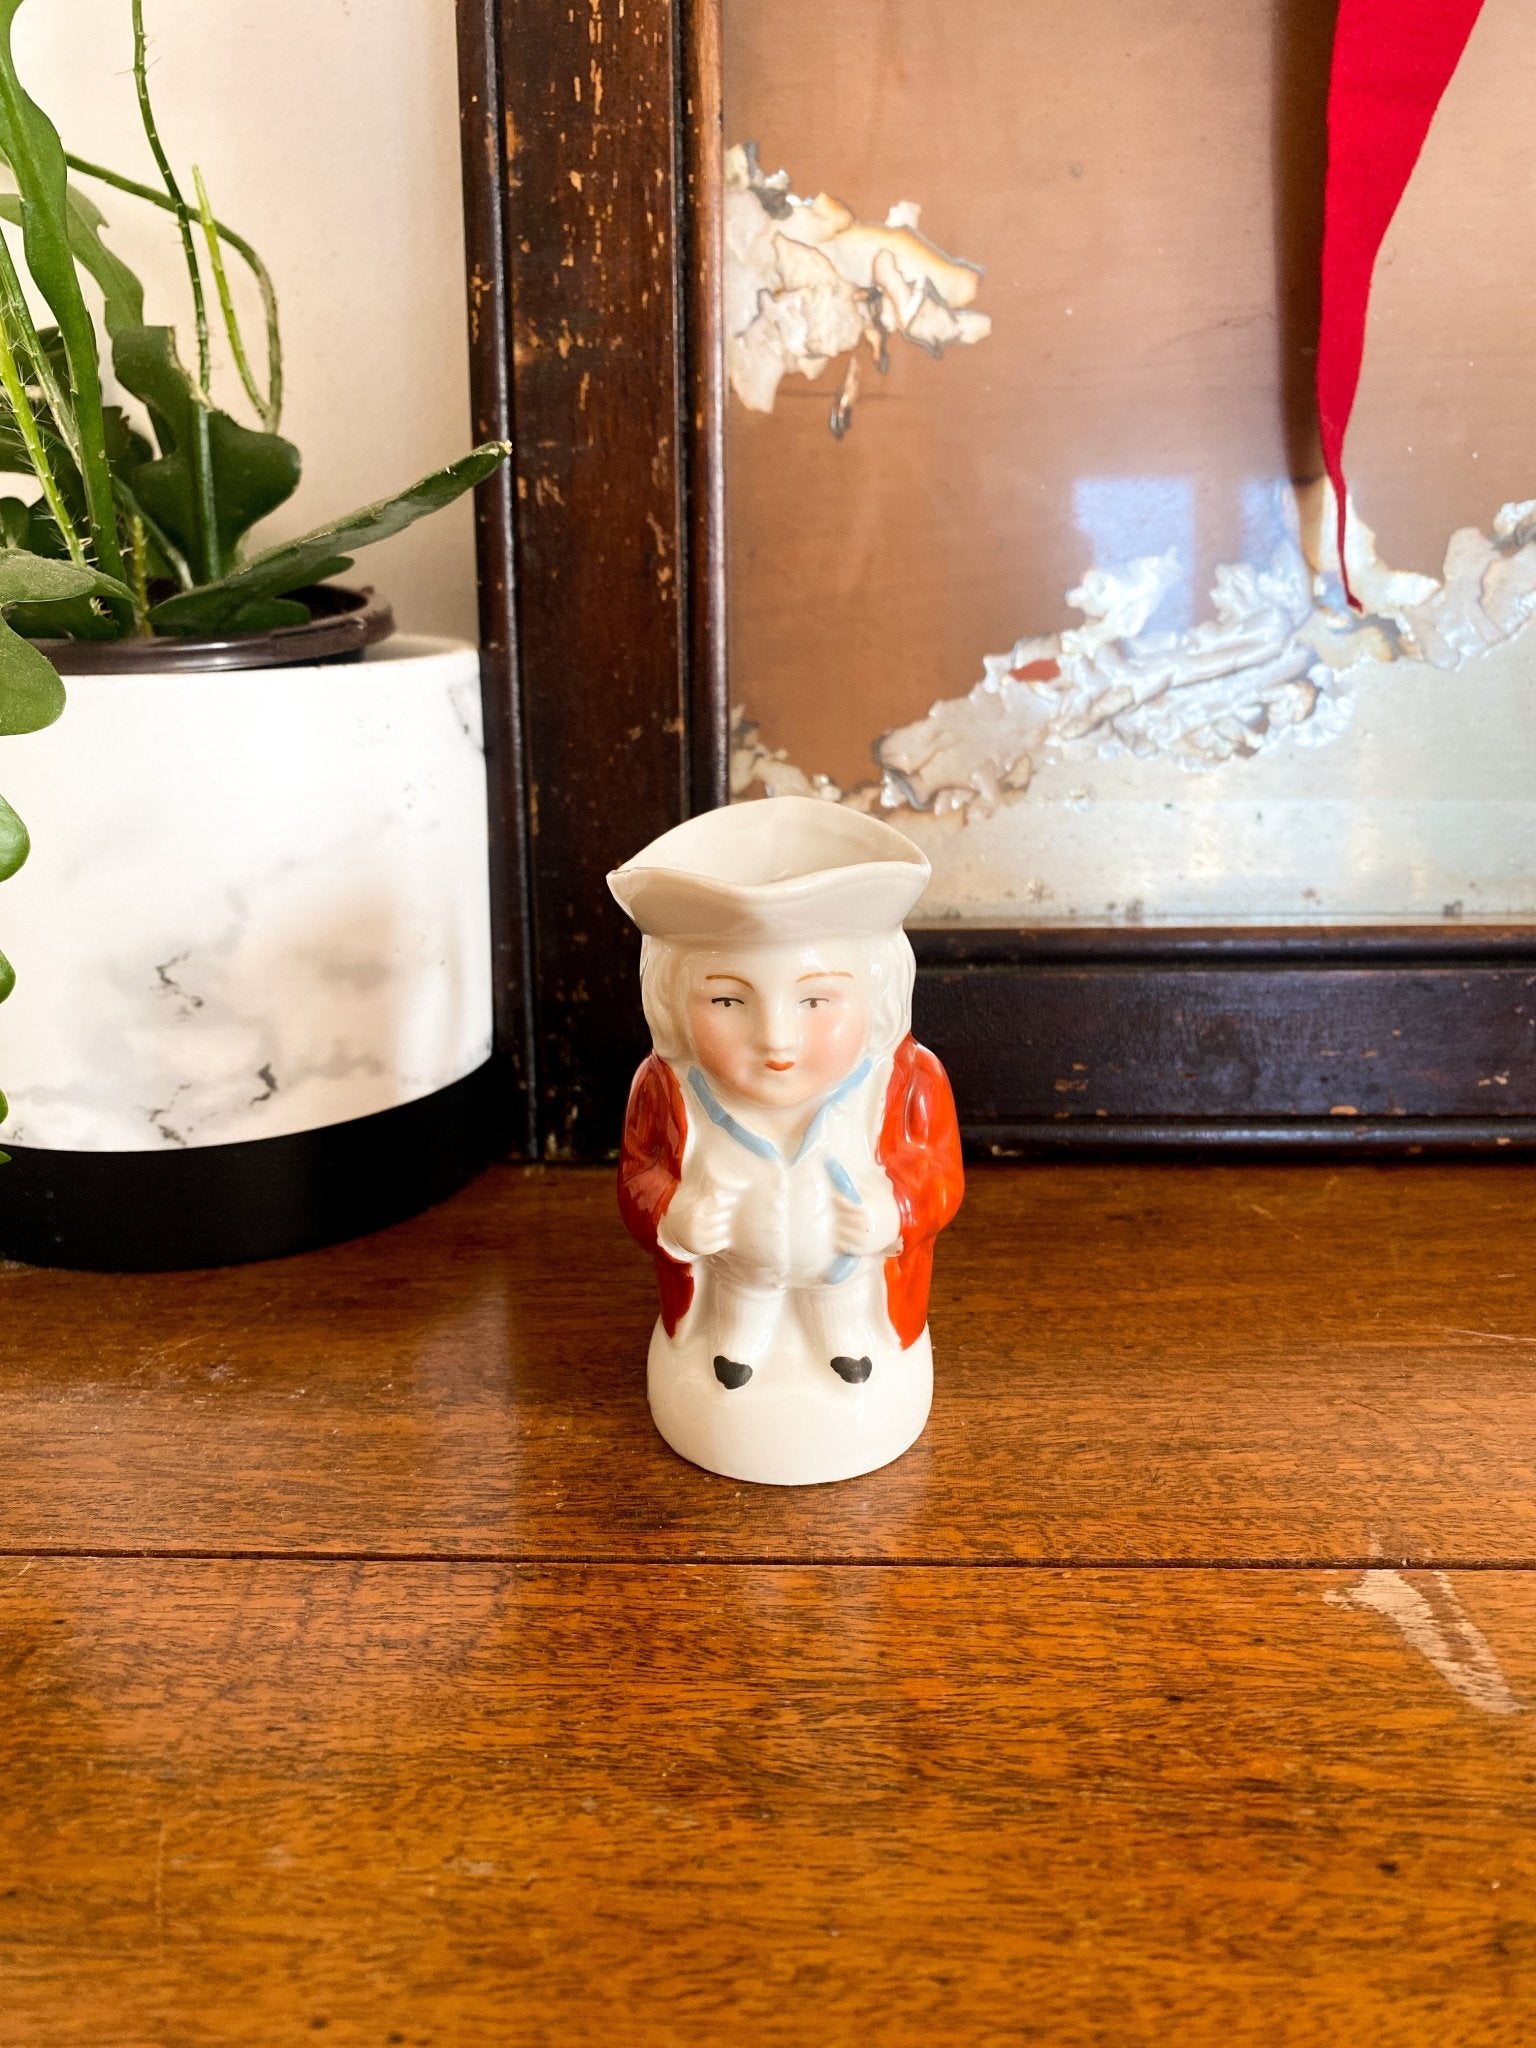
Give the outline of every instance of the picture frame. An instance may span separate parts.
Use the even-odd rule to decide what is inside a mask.
[[[596,0],[579,12],[541,0],[462,0],[459,9],[469,315],[476,435],[514,441],[510,472],[483,490],[478,515],[497,955],[497,1062],[510,1156],[587,1162],[614,1156],[629,1079],[646,1043],[634,982],[635,943],[603,879],[626,849],[727,798],[731,699],[726,665],[723,346],[719,314],[723,158],[720,0]],[[1536,927],[1446,922],[1405,925],[918,928],[915,1027],[952,1074],[966,1143],[978,1154],[1264,1151],[1402,1156],[1457,1150],[1500,1155],[1536,1148]]]

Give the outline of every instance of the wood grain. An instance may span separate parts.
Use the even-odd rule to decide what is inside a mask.
[[[1347,1604],[1350,1578],[1332,1573],[984,1572],[910,1568],[538,1568],[67,1561],[0,1567],[1,1964],[6,2048],[208,2048],[321,2039],[331,2044],[786,2044],[1259,2042],[1451,2048],[1519,2039],[1536,2006],[1536,1725],[1528,1712],[1480,1712],[1380,1615]],[[1536,1699],[1536,1582],[1516,1573],[1400,1581],[1428,1605],[1458,1602],[1521,1702]]]
[[[0,1408],[0,1549],[365,1554],[515,1558],[1264,1562],[1522,1563],[1536,1560],[1536,1271],[1529,1258],[1531,1184],[1519,1168],[1354,1166],[1336,1174],[1293,1166],[973,1168],[966,1207],[939,1247],[933,1315],[939,1385],[931,1427],[915,1451],[891,1470],[834,1488],[781,1492],[723,1483],[679,1462],[654,1437],[644,1402],[644,1352],[654,1308],[649,1267],[620,1231],[608,1173],[499,1168],[450,1204],[374,1239],[270,1266],[183,1275],[105,1276],[6,1269]]]
[[[724,152],[721,0],[679,0],[684,89],[681,125],[684,201],[679,226],[684,303],[687,432],[684,438],[687,524],[684,590],[688,627],[688,708],[691,754],[690,811],[700,811],[728,802],[731,710],[727,658],[728,631],[725,474],[726,377],[723,308],[724,230]]]
[[[515,473],[509,462],[479,488],[475,500],[482,696],[491,849],[490,876],[498,1148],[523,1158],[538,1156],[537,1106],[533,1080],[533,969],[527,892],[529,864],[524,718],[516,639]],[[514,439],[507,250],[507,200],[497,0],[456,0],[471,403],[475,441]]]
[[[1411,1122],[1440,1119],[1454,1136],[1457,1119],[1530,1120],[1536,1111],[1536,967],[1526,934],[1527,958],[1517,963],[1244,964],[1166,965],[1035,964],[929,967],[921,976],[914,1008],[915,1025],[949,1068],[966,1132],[982,1142],[1036,1120],[1091,1126],[1095,1120],[1188,1120],[1210,1132],[1226,1125],[1239,1135],[1259,1118],[1299,1125],[1311,1120]]]
[[[635,973],[638,944],[604,885],[606,872],[684,815],[689,760],[683,686],[685,631],[678,607],[683,568],[678,194],[675,175],[681,88],[673,0],[525,0],[495,8],[496,172],[504,191],[506,338],[485,329],[476,350],[481,384],[506,374],[515,433],[514,584],[486,601],[501,608],[500,634],[514,649],[522,708],[529,919],[536,980],[531,1014],[536,1133],[542,1157],[601,1156],[607,1104],[621,1095],[644,1040]],[[516,867],[517,847],[503,839],[500,859]]]

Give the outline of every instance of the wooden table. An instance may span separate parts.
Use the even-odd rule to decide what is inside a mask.
[[[0,1272],[0,2044],[12,2048],[188,2048],[309,2041],[423,2048],[686,2044],[1409,2044],[1518,2043],[1536,2026],[1536,1330],[1531,1178],[1517,1167],[980,1168],[938,1263],[936,1412],[922,1445],[890,1471],[830,1489],[755,1491],[680,1464],[650,1432],[643,1395],[650,1273],[619,1231],[606,1174],[501,1168],[443,1209],[375,1239],[281,1264],[176,1277]]]

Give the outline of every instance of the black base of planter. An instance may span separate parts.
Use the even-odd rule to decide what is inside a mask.
[[[167,1151],[85,1152],[13,1147],[0,1173],[0,1256],[33,1264],[108,1271],[164,1270],[236,1264],[306,1251],[396,1223],[456,1191],[486,1166],[497,1147],[493,1069],[487,1065],[444,1090],[388,1111],[316,1130],[251,1142]]]

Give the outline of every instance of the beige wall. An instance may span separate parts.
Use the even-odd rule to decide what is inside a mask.
[[[389,492],[469,447],[453,3],[441,0],[147,0],[153,90],[162,136],[179,172],[201,165],[215,210],[256,244],[275,277],[282,305],[288,392],[282,427],[303,449],[306,477],[296,497],[262,532],[273,540]],[[129,0],[31,0],[18,17],[16,44],[24,80],[75,150],[149,181],[154,169],[135,114]],[[359,558],[359,569],[392,598],[401,624],[413,630],[473,635],[474,571],[470,509],[464,503]],[[151,314],[181,328],[184,358],[193,358],[189,297],[169,219],[125,196],[92,186],[113,227],[113,243],[149,283]],[[219,387],[231,410],[246,418],[237,381]]]

